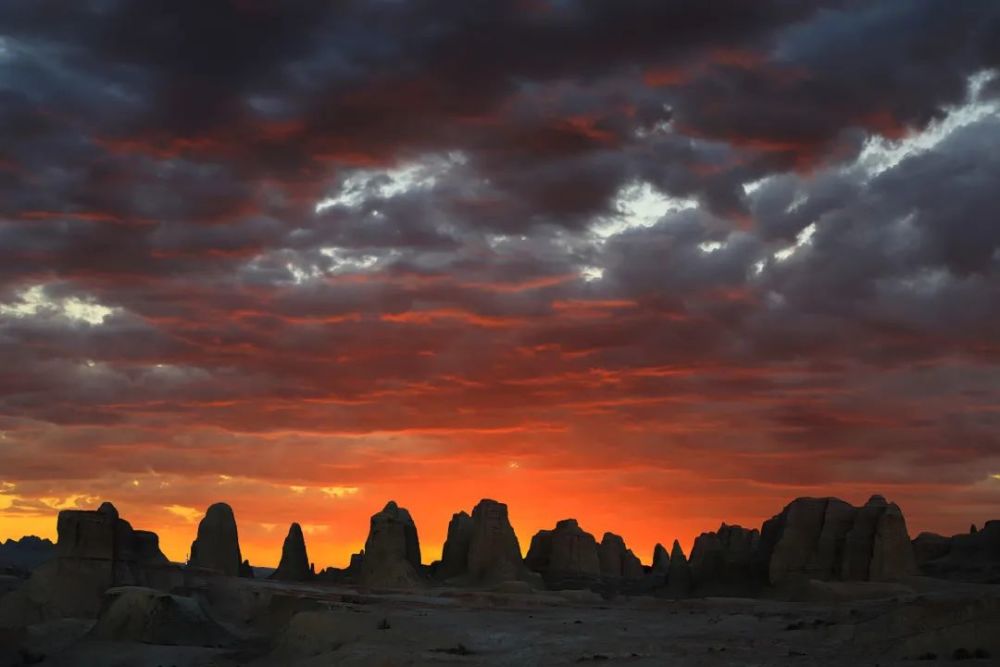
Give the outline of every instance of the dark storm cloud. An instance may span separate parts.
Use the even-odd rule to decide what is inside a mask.
[[[94,477],[126,446],[179,474],[236,467],[252,476],[273,476],[246,448],[270,452],[274,438],[303,438],[345,467],[370,454],[355,438],[381,432],[438,438],[434,445],[455,458],[532,453],[549,468],[669,467],[682,459],[704,477],[781,485],[789,475],[814,481],[933,479],[940,460],[956,485],[995,464],[996,363],[1000,358],[1000,227],[997,223],[1000,135],[996,97],[1000,12],[996,2],[591,1],[481,2],[163,2],[13,0],[0,6],[0,412],[7,443],[0,451],[4,476],[40,477],[31,447],[66,455],[60,475]],[[941,132],[935,144],[890,159],[877,151],[928,129]],[[506,430],[525,436],[482,453],[461,438]],[[960,461],[947,458],[947,441],[969,442]],[[207,464],[189,451],[191,441],[204,448]]]

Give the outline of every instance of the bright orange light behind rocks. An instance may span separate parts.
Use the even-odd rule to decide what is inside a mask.
[[[307,479],[298,484],[239,476],[185,476],[138,474],[124,484],[106,483],[95,496],[74,498],[76,505],[94,508],[101,498],[111,499],[134,527],[153,530],[159,533],[163,550],[174,561],[184,561],[205,507],[213,501],[226,501],[235,508],[243,554],[256,565],[275,566],[290,521],[302,523],[310,557],[317,567],[346,565],[350,555],[363,547],[370,516],[392,498],[410,510],[417,524],[425,563],[438,559],[452,512],[469,511],[481,497],[491,497],[508,503],[511,519],[525,554],[533,534],[562,518],[574,517],[599,539],[605,530],[621,534],[635,553],[648,564],[655,543],[679,539],[687,552],[698,532],[716,529],[722,521],[756,527],[797,495],[835,495],[860,505],[871,493],[881,492],[900,503],[909,520],[911,536],[922,530],[959,533],[972,521],[984,521],[992,508],[968,498],[944,485],[880,485],[861,483],[768,484],[711,474],[711,460],[683,468],[624,459],[616,464],[601,458],[616,451],[593,445],[590,460],[577,460],[576,465],[554,468],[543,450],[525,446],[536,438],[521,433],[517,437],[479,434],[462,438],[479,446],[465,452],[465,462],[450,446],[436,445],[437,454],[380,461],[373,453],[368,472],[359,463],[328,486]],[[26,501],[11,495],[0,519],[0,538],[29,533],[55,538],[55,509],[14,510]],[[554,452],[568,435],[550,433],[542,438]],[[804,479],[811,473],[810,457],[804,455],[798,462]],[[783,466],[796,465],[795,459],[785,458]],[[503,449],[508,456],[486,453]]]

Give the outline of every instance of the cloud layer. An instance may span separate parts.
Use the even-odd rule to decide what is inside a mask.
[[[390,496],[413,510],[426,542],[441,542],[449,514],[488,494],[508,501],[521,536],[573,514],[590,530],[617,529],[646,554],[655,542],[690,536],[723,520],[756,524],[792,495],[838,493],[857,501],[878,490],[903,503],[914,527],[956,532],[1000,503],[1000,206],[1000,7],[994,2],[715,1],[327,2],[250,0],[161,2],[11,0],[0,10],[0,532],[51,531],[55,510],[111,497],[137,525],[161,526],[170,556],[182,558],[198,512],[217,498],[233,502],[252,558],[272,560],[289,521],[303,521],[320,564],[340,561],[363,540],[366,518]]]

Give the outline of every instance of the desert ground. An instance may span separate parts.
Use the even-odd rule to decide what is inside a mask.
[[[96,621],[57,620],[30,627],[20,640],[21,656],[5,656],[6,664],[33,663],[56,666],[97,665],[223,666],[334,665],[536,665],[603,664],[703,666],[772,665],[910,665],[915,660],[978,660],[982,664],[997,664],[991,656],[1000,655],[1000,591],[993,586],[959,585],[917,578],[907,586],[816,584],[801,593],[813,602],[728,598],[669,600],[643,596],[604,599],[589,591],[537,592],[501,592],[442,589],[418,593],[362,592],[347,588],[234,580],[208,587],[203,604],[187,610],[179,605],[155,606],[148,590],[121,588],[109,592],[133,603],[105,609]]]

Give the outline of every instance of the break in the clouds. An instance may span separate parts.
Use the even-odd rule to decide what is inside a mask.
[[[365,518],[391,496],[412,507],[433,542],[443,536],[447,515],[487,494],[506,499],[522,532],[574,513],[597,531],[615,527],[641,548],[729,520],[757,521],[791,493],[891,494],[919,527],[958,530],[1000,502],[1000,73],[1000,5],[990,0],[885,2],[760,0],[425,2],[9,0],[0,7],[0,522],[11,534],[63,507],[110,496],[141,522],[164,526],[169,555],[182,558],[192,516],[218,497],[233,502],[254,553],[264,561],[278,550],[276,526],[297,519],[328,546],[314,549],[335,561],[361,540]]]

